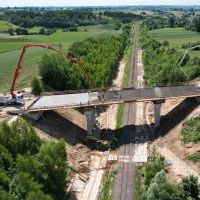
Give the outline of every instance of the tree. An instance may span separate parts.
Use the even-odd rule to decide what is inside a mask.
[[[169,41],[166,40],[162,42],[162,45],[166,47],[169,47]]]
[[[32,127],[23,120],[21,118],[10,125],[4,122],[0,126],[0,200],[52,200],[50,193],[54,198],[62,199],[65,192],[67,176],[67,166],[66,157],[65,142],[62,140],[58,142],[45,142],[40,140],[34,131]]]
[[[40,151],[38,155],[38,161],[40,161],[41,162],[43,166],[40,173],[41,174],[40,181],[44,186],[44,189],[47,193],[58,196],[62,196],[64,194],[66,186],[67,167],[66,160],[66,156],[65,143],[63,140],[56,143],[55,142],[51,142],[42,144]]]
[[[167,184],[166,177],[164,170],[160,170],[162,171],[158,172],[151,182],[147,190],[143,195],[143,199],[146,200],[178,200],[177,194],[175,193],[177,192],[174,188],[176,187],[174,187],[168,183]]]
[[[21,35],[21,29],[20,28],[16,28],[15,32],[16,32],[17,35]]]
[[[24,200],[53,200],[50,196],[45,194],[41,191],[36,191],[38,192],[32,192],[28,193],[26,199]]]
[[[16,199],[18,198],[14,196],[8,192],[4,190],[3,189],[0,185],[0,199],[3,200],[18,200],[20,199]]]
[[[7,192],[9,189],[9,185],[11,181],[10,177],[3,171],[1,171],[0,174],[0,187],[4,188]]]
[[[175,27],[175,16],[171,16],[168,18],[168,22],[169,28],[171,28]]]
[[[107,23],[108,19],[104,18],[103,16],[96,13],[92,11],[80,10],[53,10],[47,11],[43,10],[37,11],[30,11],[24,10],[16,11],[18,10],[11,11],[7,12],[3,12],[1,16],[6,20],[14,24],[24,28],[28,28],[36,26],[41,26],[47,28],[68,28],[76,24],[79,26],[83,26]]]
[[[69,32],[78,32],[78,27],[69,27],[68,31],[69,29]]]
[[[119,36],[105,36],[97,38],[91,38],[81,42],[76,42],[69,48],[68,54],[80,60],[84,65],[89,74],[83,72],[79,65],[72,63],[68,61],[64,58],[59,55],[49,54],[44,55],[42,60],[39,66],[42,79],[46,84],[57,90],[78,89],[85,89],[99,87],[105,87],[111,84],[113,76],[116,72],[119,61],[123,55],[125,47],[130,44],[129,36],[131,28],[127,26],[127,28],[123,28],[123,33]],[[89,77],[93,77],[92,79]]]
[[[160,159],[156,159],[156,160],[149,161],[146,166],[145,169],[145,185],[147,185],[148,186],[153,178],[155,177],[155,175],[163,169],[163,167],[161,163]]]
[[[44,28],[40,28],[39,33],[39,34],[44,35],[45,33],[45,29]]]
[[[117,22],[116,21],[114,29],[116,30],[120,30],[122,26],[121,23]]]
[[[32,88],[32,93],[35,95],[40,95],[42,91],[42,87],[41,83],[38,78],[34,78],[31,84]]]
[[[200,199],[199,197],[200,193],[200,185],[198,183],[198,178],[191,175],[192,176],[187,177],[182,179],[182,183],[180,185],[181,191],[180,189],[181,193],[180,191],[180,196],[182,200],[186,200],[190,199],[192,200],[196,200]]]
[[[192,19],[191,26],[191,30],[198,32],[200,32],[200,16],[196,16]]]
[[[2,123],[0,126],[0,144],[4,146],[11,153],[14,158],[18,154],[34,154],[38,152],[41,144],[41,140],[40,139],[35,132],[31,125],[26,122],[26,121],[22,119],[18,119],[9,126],[7,123]]]
[[[8,170],[11,165],[13,162],[13,158],[9,151],[4,146],[0,144],[0,169]]]
[[[14,29],[13,28],[9,28],[8,31],[8,32],[12,37],[14,34]]]
[[[13,178],[13,179],[10,184],[10,193],[17,197],[18,200],[24,200],[26,197],[28,193],[33,192],[37,192],[41,190],[42,186],[31,177],[30,174],[21,172],[22,173],[16,174]]]

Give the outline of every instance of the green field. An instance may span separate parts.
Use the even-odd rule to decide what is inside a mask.
[[[79,32],[63,32],[59,30],[55,33],[49,36],[38,35],[18,36],[11,36],[4,34],[0,34],[0,91],[8,91],[10,84],[18,59],[20,55],[21,49],[25,43],[29,42],[38,43],[47,43],[52,45],[58,48],[59,44],[63,44],[62,45],[63,50],[67,50],[67,49],[72,43],[76,41],[80,41],[90,37],[95,37],[100,36],[106,34],[119,34],[119,31],[114,31],[113,25],[99,25],[95,26],[81,27]],[[30,83],[33,77],[37,75],[38,69],[37,70],[38,63],[44,53],[49,51],[44,49],[34,48],[29,49],[25,57],[24,63],[24,67],[20,76],[18,83],[19,88],[30,86]],[[86,33],[82,29],[87,29]]]
[[[4,21],[0,20],[0,32],[3,32],[11,28],[15,29],[15,28],[19,27],[17,26],[12,24],[6,21]]]
[[[184,28],[168,28],[164,29],[160,29],[151,31],[149,31],[150,36],[154,39],[162,42],[163,41],[168,40],[170,44],[171,47],[175,47],[180,46],[183,44],[191,42],[191,43],[194,42],[200,41],[200,34],[195,32],[185,30]]]

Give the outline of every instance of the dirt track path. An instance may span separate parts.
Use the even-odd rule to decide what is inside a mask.
[[[169,149],[166,147],[160,147],[157,149],[165,158],[166,159],[171,160],[173,164],[172,164],[171,168],[178,178],[184,177],[188,176],[193,175],[197,177],[200,182],[200,177],[199,173],[190,166],[185,162],[183,161],[178,157]],[[181,180],[177,180],[178,182]]]

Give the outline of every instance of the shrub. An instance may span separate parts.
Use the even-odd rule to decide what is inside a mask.
[[[200,162],[200,153],[197,153],[190,155],[185,158],[188,159],[190,161],[191,161],[195,163]]]
[[[200,116],[192,118],[191,119],[185,122],[184,122],[181,133],[182,135],[182,139],[185,144],[192,142],[196,143],[200,142]]]
[[[32,93],[35,95],[40,95],[42,91],[42,85],[38,78],[34,78],[31,84],[32,88]]]

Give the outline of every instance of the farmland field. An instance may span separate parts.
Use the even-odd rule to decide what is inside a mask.
[[[6,21],[4,21],[0,20],[0,32],[6,31],[7,30],[11,28],[14,28],[12,29],[19,27]]]
[[[47,43],[52,45],[58,48],[58,46],[62,45],[63,50],[67,51],[67,49],[72,43],[76,41],[80,41],[90,37],[96,37],[105,34],[119,34],[119,31],[115,31],[112,25],[96,25],[98,26],[79,27],[80,31],[78,32],[63,32],[59,30],[55,33],[49,36],[39,35],[17,36],[11,36],[3,34],[0,34],[0,91],[8,91],[9,87],[13,74],[15,68],[22,48],[24,44],[28,42],[37,43]],[[25,57],[24,63],[24,67],[21,74],[18,82],[20,88],[30,86],[30,83],[33,77],[37,75],[38,69],[37,70],[38,63],[45,52],[48,51],[44,49],[34,48],[29,50]],[[88,31],[84,31],[85,28]]]
[[[163,41],[168,40],[170,44],[171,47],[175,47],[180,46],[185,43],[194,42],[200,41],[200,34],[195,32],[185,30],[184,28],[168,28],[164,29],[160,29],[151,31],[149,31],[150,36],[154,39],[162,42]]]

